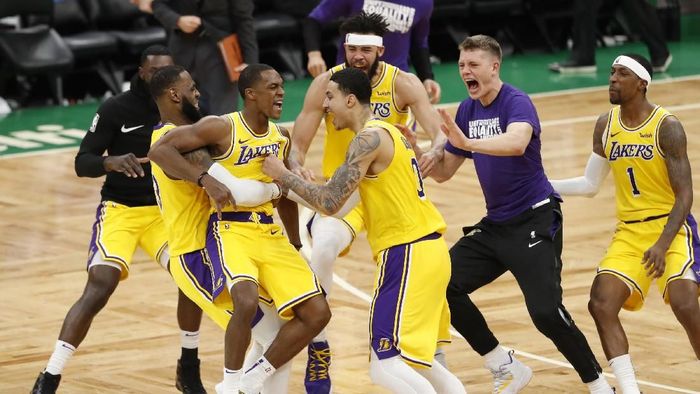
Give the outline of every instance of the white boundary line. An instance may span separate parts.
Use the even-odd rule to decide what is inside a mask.
[[[371,303],[371,297],[342,278],[334,273],[333,276],[333,281],[349,293],[364,301],[369,304]],[[571,364],[530,353],[516,350],[517,354],[523,357],[543,362],[549,364],[567,368],[574,369]],[[680,393],[697,394],[700,392],[682,388],[655,383],[642,380],[637,380],[637,384],[656,388]],[[463,338],[460,334],[453,329],[450,329],[452,335]],[[613,374],[605,372],[603,374],[609,378],[615,378]],[[511,348],[504,347],[508,350]]]

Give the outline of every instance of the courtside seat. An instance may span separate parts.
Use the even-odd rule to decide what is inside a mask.
[[[143,50],[152,45],[159,44],[166,45],[166,32],[163,27],[153,24],[149,24],[148,15],[140,11],[136,6],[125,0],[98,0],[99,10],[99,14],[97,20],[100,29],[108,31],[116,37],[125,52],[134,56],[139,56]]]
[[[63,102],[63,92],[61,75],[71,70],[74,60],[73,54],[68,46],[56,31],[50,26],[53,9],[53,0],[19,0],[17,1],[0,1],[0,18],[18,15],[24,19],[31,16],[44,15],[49,20],[49,24],[45,24],[16,29],[0,29],[0,53],[7,61],[2,63],[2,69],[0,75],[5,78],[19,74],[24,75],[46,75],[49,79],[53,96],[59,105]]]
[[[302,46],[302,37],[300,24],[299,20],[288,14],[277,12],[272,2],[263,0],[255,0],[254,26],[261,54],[272,54],[278,57],[287,69],[296,78],[302,78],[305,74],[305,67],[303,63]]]

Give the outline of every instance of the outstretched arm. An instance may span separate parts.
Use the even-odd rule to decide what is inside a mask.
[[[686,220],[693,202],[693,194],[691,170],[687,152],[687,141],[683,127],[679,120],[673,116],[668,116],[663,121],[659,130],[659,147],[665,159],[669,180],[675,196],[675,201],[663,230],[655,244],[645,251],[643,261],[647,270],[648,275],[658,278],[662,275],[665,269],[665,255],[673,240],[680,228]]]
[[[277,158],[270,156],[266,158],[263,168],[264,172],[276,180],[285,187],[291,189],[320,212],[330,216],[339,210],[357,187],[371,164],[377,156],[381,142],[380,130],[374,129],[368,129],[361,132],[354,138],[349,147],[344,164],[338,168],[331,179],[324,185],[313,184],[303,179],[285,168]]]
[[[440,183],[447,181],[453,176],[464,161],[466,157],[454,154],[448,151],[444,151],[439,160],[435,162],[431,168],[429,175],[431,177]],[[415,133],[404,125],[395,124],[412,146],[414,152],[419,161],[426,154],[418,144]]]
[[[590,197],[595,196],[598,192],[602,183],[610,171],[609,163],[605,156],[602,139],[605,130],[607,125],[608,114],[606,113],[599,116],[594,129],[593,138],[593,150],[590,156],[584,172],[584,176],[559,180],[551,180],[550,182],[557,192],[564,195],[576,195]]]

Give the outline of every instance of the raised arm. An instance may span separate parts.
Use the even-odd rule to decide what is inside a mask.
[[[285,187],[291,189],[320,212],[329,216],[340,210],[344,203],[357,188],[362,178],[379,153],[383,133],[388,137],[384,132],[377,129],[368,129],[359,133],[352,141],[348,149],[345,162],[336,171],[331,179],[325,184],[321,185],[310,183],[285,168],[278,159],[268,156],[263,167],[264,172],[275,179]]]
[[[659,143],[660,153],[664,155],[669,180],[675,196],[675,201],[663,230],[656,243],[644,253],[644,264],[649,274],[657,278],[661,277],[665,268],[665,255],[671,243],[688,216],[693,200],[693,194],[691,170],[687,152],[687,141],[683,127],[679,120],[673,116],[668,116],[663,120],[659,130]]]
[[[303,166],[305,162],[305,158],[311,143],[316,134],[324,114],[323,103],[325,96],[325,92],[330,76],[330,72],[325,72],[314,79],[306,93],[302,110],[295,121],[291,139],[291,150],[288,159],[291,170],[307,179],[311,179],[314,177],[308,171],[304,171]]]
[[[583,176],[559,180],[550,180],[550,182],[557,192],[564,195],[576,195],[590,197],[595,196],[598,192],[602,183],[610,171],[609,163],[605,156],[602,138],[607,125],[608,113],[604,113],[599,116],[594,129],[593,138],[593,149],[585,169]]]
[[[423,129],[431,137],[431,149],[423,154],[419,159],[419,164],[421,171],[424,176],[429,176],[432,168],[442,157],[447,139],[440,131],[440,117],[432,105],[423,85],[415,75],[408,73],[400,72],[395,81],[394,86],[397,96],[397,105],[401,108],[409,107],[418,122]]]

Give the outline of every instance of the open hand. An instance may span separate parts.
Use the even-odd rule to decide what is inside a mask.
[[[446,135],[451,145],[458,148],[468,151],[470,151],[470,142],[456,123],[452,117],[446,110],[442,109],[436,109],[440,115],[442,122],[440,127],[442,132]]]
[[[208,174],[202,177],[202,185],[214,204],[213,204],[217,212],[217,216],[221,221],[222,217],[222,211],[229,203],[236,209],[236,202],[229,188]]]
[[[663,274],[665,270],[665,255],[668,248],[664,248],[656,243],[644,252],[642,263],[643,263],[648,277],[656,278],[660,278]]]

